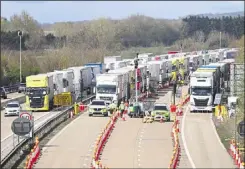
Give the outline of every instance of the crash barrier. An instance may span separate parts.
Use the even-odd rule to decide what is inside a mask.
[[[102,132],[98,137],[94,151],[93,157],[92,159],[91,168],[95,169],[99,168],[100,169],[105,168],[107,167],[103,166],[100,160],[100,156],[102,153],[104,147],[112,131],[117,120],[119,116],[119,114],[118,112],[114,112],[110,119],[105,128]]]
[[[174,169],[177,167],[179,161],[180,155],[180,148],[178,135],[179,131],[179,122],[175,117],[174,123],[173,125],[171,134],[173,141],[174,146],[173,153],[170,163],[169,168]]]
[[[19,96],[21,97],[17,97],[12,99],[4,100],[2,100],[1,105],[1,110],[4,110],[4,106],[5,108],[7,104],[14,101],[18,101],[21,105],[22,104],[25,102],[26,98],[25,96]]]
[[[86,111],[88,106],[81,102],[82,103],[74,103],[73,108],[74,109],[71,109],[68,113],[70,118],[74,118],[79,112],[83,112]]]
[[[35,143],[32,149],[31,150],[30,154],[28,155],[25,163],[25,167],[23,168],[28,169],[34,168],[33,167],[33,166],[37,161],[40,155],[40,150],[38,137],[36,137]]]
[[[175,105],[171,105],[172,106],[172,110],[175,110],[176,114],[174,117],[174,121],[171,134],[173,141],[174,146],[173,150],[173,154],[170,163],[169,168],[174,169],[178,166],[179,161],[181,152],[179,141],[178,134],[180,132],[179,129],[179,120],[177,118],[178,116],[182,116],[183,114],[182,108],[181,111],[178,108],[177,110]],[[190,99],[189,95],[185,95],[182,99],[180,105],[179,103],[181,109],[189,100]],[[174,107],[175,106],[175,109]]]
[[[10,93],[18,92],[19,84],[13,84],[15,85],[3,86],[3,87],[8,95],[9,92]]]
[[[214,112],[215,117],[217,117],[221,116],[226,119],[227,117],[228,119],[228,112],[225,106],[220,106],[221,111],[219,110],[219,106],[215,106],[215,114]]]
[[[238,147],[233,139],[232,141],[231,139],[230,144],[229,153],[231,156],[234,162],[234,164],[238,167],[236,168],[243,169],[244,167],[244,162],[239,151]]]
[[[15,146],[14,146],[11,144],[13,146],[6,154],[1,161],[1,168],[13,168],[13,166],[15,166],[17,161],[24,158],[27,154],[22,152],[28,152],[29,150],[29,146],[32,142],[32,140],[30,139],[23,139]],[[42,139],[46,136],[46,135],[59,125],[64,122],[68,119],[70,118],[69,113],[70,111],[74,110],[74,106],[70,106],[68,107],[64,107],[62,111],[55,116],[49,119],[43,124],[34,131],[34,137],[38,137],[40,141]],[[82,101],[84,104],[88,103],[96,97],[93,94],[91,97],[91,95]]]

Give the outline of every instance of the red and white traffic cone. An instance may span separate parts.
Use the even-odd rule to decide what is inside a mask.
[[[160,122],[161,123],[163,123],[164,122],[162,117],[161,115]]]
[[[125,121],[126,121],[125,117],[125,113],[123,113],[122,116],[122,120]]]
[[[73,118],[73,111],[71,109],[70,114],[70,118]]]

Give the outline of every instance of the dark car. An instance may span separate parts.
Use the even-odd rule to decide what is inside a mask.
[[[18,90],[18,93],[25,92],[26,88],[26,84],[24,83],[20,83]]]
[[[6,99],[7,99],[7,95],[6,91],[4,87],[2,87],[0,88],[1,98]]]

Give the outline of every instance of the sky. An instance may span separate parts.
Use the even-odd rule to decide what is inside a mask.
[[[32,16],[40,23],[50,23],[68,21],[79,21],[96,19],[102,17],[109,17],[114,19],[118,19],[125,18],[133,14],[141,14],[157,18],[175,19],[192,14],[217,13],[226,13],[233,12],[244,11],[244,1],[177,1],[1,1],[1,16],[8,19],[14,14],[20,14],[24,10],[28,12]]]

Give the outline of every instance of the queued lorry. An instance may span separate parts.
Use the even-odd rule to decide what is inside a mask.
[[[96,99],[105,101],[107,105],[111,104],[113,102],[118,105],[119,103],[123,98],[123,96],[126,96],[126,90],[122,90],[125,85],[123,85],[124,81],[124,74],[111,74],[107,73],[105,74],[98,74],[96,77]]]
[[[150,81],[156,81],[159,85],[163,84],[169,80],[168,77],[168,70],[167,72],[168,65],[168,61],[166,60],[161,60],[157,61],[149,61],[147,64],[147,69],[150,73]]]
[[[194,72],[191,74],[190,81],[190,102],[191,106],[190,108],[191,112],[196,111],[207,111],[211,113],[216,94],[220,93],[220,67],[216,66],[212,66],[206,65],[207,66],[202,66]]]
[[[79,66],[81,67],[71,67],[66,70],[72,71],[74,76],[73,81],[74,89],[76,97],[76,99],[82,95],[85,90],[88,93],[86,94],[90,94],[92,90],[92,79],[93,81],[92,73],[92,69],[89,67]]]
[[[26,110],[35,111],[49,111],[53,106],[54,90],[53,75],[51,74],[40,74],[36,75],[26,76]]]
[[[101,74],[105,72],[105,64],[99,62],[97,63],[88,63],[83,66],[88,67],[99,67],[100,72]]]

